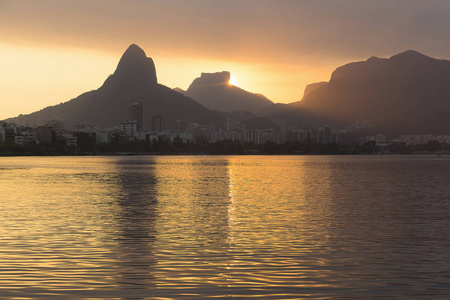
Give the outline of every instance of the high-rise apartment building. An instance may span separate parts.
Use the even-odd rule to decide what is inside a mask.
[[[164,131],[164,117],[157,115],[152,117],[152,130],[155,132],[160,132]]]
[[[142,131],[143,127],[143,106],[141,102],[135,102],[137,103],[132,103],[130,106],[130,120],[133,121],[137,121],[138,127],[137,126],[138,131]]]

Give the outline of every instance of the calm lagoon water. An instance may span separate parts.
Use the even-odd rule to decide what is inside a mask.
[[[0,158],[0,297],[50,297],[183,298],[190,299],[248,297],[272,299],[324,298],[387,298],[422,299],[450,297],[450,157],[412,156],[201,156],[130,157],[36,157]]]

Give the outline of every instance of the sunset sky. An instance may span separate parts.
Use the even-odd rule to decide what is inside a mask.
[[[91,0],[69,1],[43,0],[0,0],[0,119],[25,114],[72,99],[84,92],[100,87],[109,74],[113,73],[122,54],[132,42],[139,45],[155,62],[159,84],[187,89],[191,82],[203,72],[230,71],[240,87],[251,92],[262,93],[274,102],[286,103],[301,100],[306,84],[321,81],[328,81],[331,73],[336,67],[352,61],[364,60],[372,56],[387,57],[409,49],[437,58],[450,59],[450,1],[378,0],[374,1],[354,0],[228,0]]]

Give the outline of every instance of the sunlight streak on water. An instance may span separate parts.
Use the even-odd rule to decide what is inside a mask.
[[[176,157],[64,157],[0,158],[0,184],[2,192],[0,216],[0,297],[144,297],[165,298],[262,297],[275,299],[352,297],[361,298],[393,297],[424,298],[434,295],[449,296],[450,274],[446,267],[450,264],[450,204],[449,197],[450,159],[423,157],[275,157],[252,156]]]

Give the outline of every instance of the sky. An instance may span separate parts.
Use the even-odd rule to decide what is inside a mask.
[[[334,69],[349,62],[365,60],[372,56],[387,57],[411,49],[436,58],[450,59],[450,0],[440,0],[233,0],[75,0],[71,1],[45,0],[0,0],[0,119],[26,114],[72,99],[85,92],[99,88],[107,77],[113,73],[123,52],[132,44],[137,44],[154,60],[159,84],[187,89],[192,81],[203,72],[230,71],[238,86],[250,92],[263,94],[274,102],[287,103],[301,100],[305,86],[313,82],[328,81]]]

